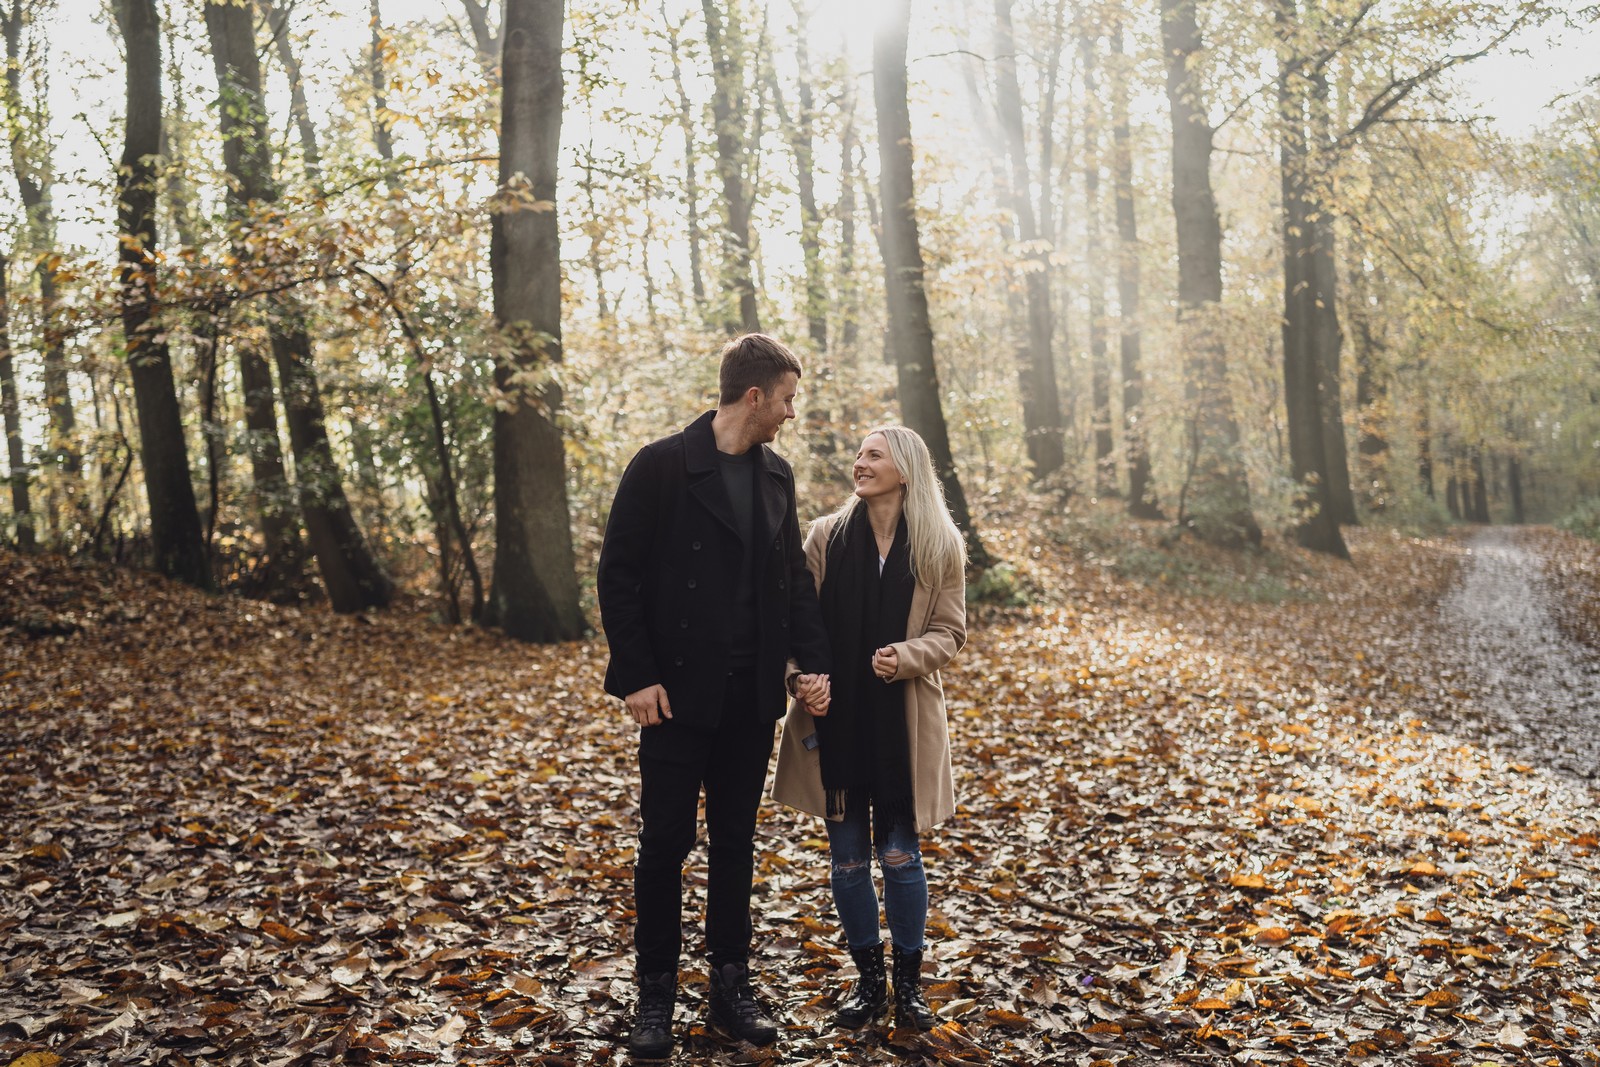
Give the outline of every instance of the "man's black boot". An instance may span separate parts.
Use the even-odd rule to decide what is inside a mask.
[[[757,1046],[770,1045],[776,1040],[777,1026],[764,1012],[756,1000],[750,984],[747,964],[735,962],[712,967],[710,977],[710,1013],[716,1023],[739,1038]]]
[[[639,991],[636,1012],[628,1043],[629,1054],[635,1058],[664,1060],[670,1057],[673,1048],[672,1021],[677,989],[676,974],[663,973],[656,975],[641,976],[638,985]]]
[[[923,954],[920,950],[914,952],[904,950],[898,945],[893,945],[893,984],[896,1026],[922,1031],[933,1030],[938,1021],[923,997],[921,986],[921,966]]]
[[[849,951],[858,971],[858,977],[848,996],[841,1002],[833,1018],[834,1025],[845,1028],[856,1029],[880,1016],[887,1005],[884,947],[881,943],[865,948],[853,948]]]

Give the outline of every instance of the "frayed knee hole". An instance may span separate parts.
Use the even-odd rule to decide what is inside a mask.
[[[896,850],[885,851],[880,856],[880,861],[884,867],[900,868],[912,865],[920,858],[917,854]]]

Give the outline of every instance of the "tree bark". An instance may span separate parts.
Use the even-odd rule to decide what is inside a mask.
[[[1094,452],[1095,490],[1100,497],[1117,495],[1117,478],[1112,403],[1112,373],[1109,359],[1106,318],[1101,204],[1100,199],[1101,163],[1101,118],[1097,69],[1096,39],[1092,32],[1082,36],[1081,47],[1085,84],[1084,130],[1085,254]]]
[[[126,48],[126,96],[125,149],[118,172],[119,260],[118,283],[125,343],[138,414],[140,445],[156,568],[161,573],[205,590],[213,584],[189,469],[186,445],[168,346],[156,320],[156,163],[160,148],[162,117],[161,27],[154,0],[117,0],[114,11]]]
[[[1359,520],[1355,507],[1342,409],[1342,351],[1344,336],[1338,313],[1339,301],[1336,237],[1333,212],[1327,207],[1326,168],[1332,157],[1327,76],[1321,69],[1311,76],[1306,103],[1311,151],[1304,157],[1308,165],[1306,187],[1312,242],[1310,276],[1314,298],[1311,309],[1312,345],[1315,353],[1320,420],[1330,508],[1336,524],[1356,524]]]
[[[493,0],[462,0],[472,34],[480,64],[492,84],[498,83],[497,68],[501,54],[501,33],[490,24],[490,15]]]
[[[914,157],[907,93],[906,55],[911,0],[893,0],[875,32],[873,79],[879,143],[884,262],[891,345],[895,354],[900,405],[906,424],[922,436],[930,451],[951,512],[966,538],[970,563],[985,567],[990,560],[973,524],[950,445],[942,407],[915,208]]]
[[[76,482],[82,467],[82,457],[76,438],[76,415],[70,387],[56,275],[58,260],[54,248],[56,235],[49,145],[35,138],[30,140],[21,129],[23,107],[22,72],[40,58],[31,54],[23,55],[23,32],[29,23],[32,6],[27,0],[13,0],[0,11],[0,28],[5,35],[7,62],[6,68],[7,110],[12,113],[9,137],[12,163],[32,248],[38,257],[35,271],[40,295],[44,395],[50,428],[48,453],[53,463]]]
[[[1348,559],[1350,555],[1340,532],[1327,457],[1324,419],[1326,377],[1317,342],[1323,339],[1319,322],[1318,232],[1310,198],[1307,126],[1308,87],[1295,42],[1298,20],[1296,0],[1279,0],[1276,16],[1280,37],[1280,65],[1277,88],[1282,208],[1283,280],[1282,356],[1291,474],[1300,491],[1296,502],[1302,514],[1295,528],[1296,541],[1304,547]]]
[[[1026,289],[1026,348],[1026,357],[1019,374],[1023,405],[1025,443],[1033,479],[1041,479],[1061,469],[1064,462],[1061,405],[1055,372],[1052,341],[1053,329],[1049,235],[1041,235],[1033,208],[1031,179],[1016,65],[1017,44],[1012,23],[1012,0],[995,0],[996,40],[996,102],[1004,134],[1009,168],[1009,197],[1016,225],[1016,238],[1025,251],[1018,257]]]
[[[268,324],[269,342],[278,371],[295,459],[299,502],[310,545],[334,611],[346,613],[389,604],[394,594],[393,585],[354,521],[326,430],[324,410],[313,365],[312,346],[298,310],[289,299],[276,300]],[[231,206],[237,218],[245,215],[251,202],[275,203],[278,193],[271,177],[261,77],[250,10],[242,6],[208,3],[204,11],[222,100],[220,115]],[[254,382],[257,392],[266,384],[258,379]]]
[[[492,216],[491,265],[495,317],[510,352],[496,369],[496,384],[506,395],[493,416],[497,554],[489,601],[489,621],[520,640],[546,642],[574,639],[584,632],[570,526],[564,445],[557,419],[562,395],[547,369],[561,360],[561,270],[558,221],[555,208],[563,91],[560,61],[564,19],[563,0],[508,0],[503,34],[500,184],[506,203]],[[513,182],[530,184],[515,190]]]
[[[370,0],[370,31],[369,80],[372,93],[372,118],[375,146],[380,158],[392,162],[394,154],[390,120],[387,115],[387,82],[384,63],[382,21],[380,0]]]
[[[320,186],[321,176],[320,148],[305,93],[301,69],[290,38],[287,12],[269,0],[258,0],[273,38],[273,44],[288,81],[291,94],[290,107],[301,145],[305,174],[314,189]]]
[[[1248,484],[1238,452],[1239,437],[1228,380],[1226,347],[1215,322],[1222,296],[1221,228],[1209,172],[1214,133],[1207,116],[1201,80],[1191,69],[1203,46],[1196,17],[1196,0],[1160,0],[1161,28],[1166,67],[1166,88],[1172,119],[1173,202],[1178,252],[1178,317],[1181,343],[1184,347],[1190,472],[1179,520],[1188,522],[1204,540],[1227,545],[1260,544],[1261,532],[1251,510]],[[1190,516],[1183,513],[1190,495],[1198,502]]]
[[[1112,165],[1117,233],[1117,279],[1120,371],[1122,382],[1123,437],[1129,487],[1127,502],[1129,514],[1139,518],[1156,519],[1163,517],[1154,497],[1143,403],[1142,336],[1140,321],[1141,278],[1139,244],[1134,196],[1129,108],[1129,66],[1124,53],[1124,32],[1120,20],[1110,28],[1111,63],[1110,67],[1113,156]]]
[[[718,173],[722,183],[725,219],[722,240],[724,255],[723,284],[730,300],[724,316],[727,333],[759,332],[760,327],[753,271],[750,190],[746,181],[747,151],[742,125],[745,108],[744,73],[739,28],[730,9],[727,26],[715,0],[702,0],[714,77],[713,114],[716,130]]]
[[[852,360],[856,358],[855,350],[859,332],[860,304],[860,286],[856,274],[856,216],[857,212],[856,185],[860,179],[857,160],[858,142],[856,128],[855,94],[852,82],[847,78],[843,92],[843,113],[840,146],[840,195],[836,211],[840,222],[840,238],[838,276],[839,302],[839,339]]]
[[[1521,466],[1517,457],[1513,455],[1508,458],[1507,477],[1509,495],[1511,499],[1512,513],[1512,523],[1518,525],[1526,524],[1526,517],[1523,496]]]
[[[827,325],[828,293],[823,271],[820,236],[821,220],[815,194],[814,134],[815,101],[808,75],[809,61],[806,43],[806,20],[797,3],[796,15],[800,30],[795,39],[799,74],[797,85],[797,111],[792,116],[786,107],[775,70],[768,66],[768,79],[779,121],[795,159],[797,192],[801,222],[800,238],[805,276],[805,309],[809,338],[818,353],[827,351],[828,330]]]
[[[667,32],[677,104],[677,115],[684,142],[684,172],[683,185],[686,214],[691,290],[695,308],[704,317],[706,294],[703,276],[703,259],[696,160],[697,156],[696,130],[691,103],[684,86],[680,53],[681,26],[674,26],[668,23],[664,4],[661,14],[668,27]]]
[[[0,252],[0,408],[3,412],[9,468],[8,478],[13,516],[16,524],[16,546],[22,552],[33,552],[37,546],[29,488],[29,470],[26,462],[21,419],[20,399],[16,383],[14,359],[9,336],[9,259]]]

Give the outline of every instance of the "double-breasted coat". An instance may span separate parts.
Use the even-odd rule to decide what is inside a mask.
[[[947,717],[940,670],[950,663],[966,641],[965,584],[959,576],[952,582],[917,584],[910,605],[905,640],[892,646],[897,652],[898,669],[893,681],[905,681],[905,712],[912,773],[916,828],[923,831],[949,818],[955,809]],[[826,818],[826,798],[822,783],[819,748],[812,740],[816,732],[812,716],[795,700],[784,722],[772,795],[780,803]],[[805,541],[805,559],[819,591],[825,575],[827,539],[836,519],[830,515],[814,523]]]
[[[752,565],[748,552],[754,552],[757,629],[757,713],[776,721],[783,714],[785,666],[792,657],[808,673],[828,673],[829,652],[813,582],[807,569],[797,517],[792,467],[769,447],[759,444],[756,503],[751,546],[741,541],[718,464],[710,411],[683,429],[651,443],[638,452],[622,475],[608,519],[598,565],[597,595],[610,653],[604,684],[607,692],[619,698],[658,683],[665,688],[675,723],[692,728],[714,728],[721,712],[736,619],[731,614],[740,567]]]

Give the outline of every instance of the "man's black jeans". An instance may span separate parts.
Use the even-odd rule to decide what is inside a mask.
[[[681,949],[682,865],[696,842],[698,800],[704,787],[708,846],[706,941],[711,966],[748,960],[752,931],[750,903],[753,868],[753,831],[774,737],[773,721],[757,712],[754,671],[731,673],[719,725],[709,732],[683,728],[671,720],[640,730],[641,826],[634,878],[636,914],[635,943],[638,975],[676,974]]]

